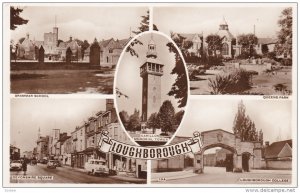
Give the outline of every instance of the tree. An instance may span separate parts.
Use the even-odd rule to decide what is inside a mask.
[[[133,114],[129,117],[129,121],[128,125],[127,130],[136,131],[136,130],[140,130],[141,122],[139,114],[139,111],[136,109],[135,109]]]
[[[174,121],[175,110],[170,100],[165,100],[160,108],[157,116],[159,121],[160,127],[164,133],[171,132],[173,131]]]
[[[129,116],[127,112],[123,110],[123,112],[122,110],[119,114],[121,120],[124,125],[129,122]]]
[[[174,120],[174,124],[176,125],[180,125],[182,119],[184,114],[184,110],[180,110],[179,112],[175,113]]]
[[[279,27],[281,28],[277,35],[278,41],[275,48],[277,54],[280,55],[285,54],[291,57],[292,57],[292,32],[293,34],[292,25],[293,20],[292,13],[292,8],[290,7],[283,10],[279,19],[278,22]]]
[[[255,53],[254,46],[258,43],[258,39],[255,35],[250,33],[251,34],[242,34],[238,36],[238,45],[239,43],[242,47],[242,55],[247,58],[247,57],[251,57],[255,55]]]
[[[234,123],[233,126],[233,131],[235,135],[241,139],[241,141],[258,141],[262,142],[263,140],[263,134],[261,130],[258,132],[256,129],[255,123],[251,120],[249,116],[246,116],[246,110],[245,106],[242,101],[238,104],[238,111],[235,117]]]
[[[142,19],[140,23],[140,26],[139,26],[137,31],[132,31],[133,33],[137,35],[137,34],[147,31],[149,31],[149,11],[146,12],[148,13],[145,16],[141,16]],[[128,52],[133,56],[139,57],[138,56],[138,55],[134,49],[133,48],[136,44],[143,45],[143,43],[137,39],[134,39],[131,43],[126,49],[126,52]],[[154,23],[153,25],[153,30],[158,31],[158,29],[156,25]]]
[[[23,9],[18,8],[14,8],[12,5],[10,8],[10,28],[11,30],[15,30],[19,24],[20,25],[27,24],[29,20],[23,19],[21,16],[20,18],[20,13],[23,12]]]
[[[159,120],[157,114],[158,113],[152,113],[148,119],[147,123],[147,127],[150,128],[154,129],[153,130],[153,133],[155,133],[155,129],[158,128],[160,128],[160,125]]]
[[[221,50],[222,45],[222,41],[220,36],[215,34],[211,34],[207,36],[205,42],[206,40],[207,45],[208,55],[210,56],[214,56],[218,55],[216,53],[217,50]]]
[[[22,44],[25,39],[25,37],[23,37],[19,39],[19,43]]]
[[[176,100],[177,98],[178,100],[178,107],[180,108],[186,106],[187,99],[188,95],[188,90],[187,75],[185,70],[185,66],[179,53],[173,43],[170,42],[166,44],[169,48],[169,50],[170,52],[175,54],[175,66],[172,70],[171,74],[177,74],[177,77],[171,88],[171,89],[168,93],[169,96],[174,96]]]
[[[82,59],[83,61],[84,56],[84,52],[90,45],[87,40],[84,40],[81,46]]]

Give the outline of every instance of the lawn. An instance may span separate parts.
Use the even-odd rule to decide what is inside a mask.
[[[113,90],[114,71],[107,69],[105,70],[31,70],[11,71],[11,93],[16,94],[24,93],[29,94],[59,94],[82,93],[91,93],[112,94]]]
[[[290,68],[283,68],[285,69],[277,70],[275,74],[268,74],[262,73],[264,74],[253,75],[252,80],[252,87],[242,93],[232,93],[235,94],[244,94],[248,95],[252,94],[259,95],[282,95],[283,93],[279,91],[275,91],[274,86],[274,85],[278,84],[282,84],[287,87],[288,91],[292,92],[292,69]],[[208,85],[208,80],[209,78],[213,79],[216,75],[214,74],[221,73],[223,72],[219,71],[214,71],[216,72],[207,71],[206,74],[196,76],[199,80],[194,81],[190,81],[190,88],[191,94],[196,95],[209,95],[211,90],[210,89]]]

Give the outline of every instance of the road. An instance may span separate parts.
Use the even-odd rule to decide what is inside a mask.
[[[46,167],[47,166],[43,164],[39,164],[34,166],[28,165],[27,168],[27,172],[25,177],[30,178],[35,178],[33,179],[17,179],[14,177],[18,176],[18,178],[24,178],[23,175],[23,171],[11,171],[10,174],[10,179],[11,183],[84,183],[107,184],[121,184],[128,183],[130,182],[123,181],[109,177],[103,176],[92,176],[82,171],[75,169],[74,169],[67,167],[58,167],[55,169],[50,169]],[[42,177],[43,176],[53,176],[53,179],[36,179],[37,177],[36,176]]]
[[[205,167],[204,172],[205,173],[194,176],[178,179],[174,179],[168,180],[168,177],[166,177],[166,181],[156,182],[152,183],[159,184],[290,184],[291,182],[292,174],[291,176],[292,171],[288,170],[253,170],[249,172],[237,173],[230,172],[226,172],[225,168],[219,167]],[[249,180],[257,180],[254,182]],[[168,172],[169,175],[172,172]],[[161,174],[160,177],[164,177]]]

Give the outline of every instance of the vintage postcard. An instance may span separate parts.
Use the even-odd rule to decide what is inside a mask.
[[[226,191],[267,192],[296,192],[298,185],[298,156],[297,152],[298,136],[297,120],[298,100],[297,63],[298,3],[243,3],[232,3],[3,3],[3,49],[3,75],[2,186],[6,192],[26,187],[34,190],[38,188],[96,188],[113,187],[148,188],[183,188],[192,187]]]

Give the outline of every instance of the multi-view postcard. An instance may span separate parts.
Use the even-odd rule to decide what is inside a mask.
[[[2,139],[3,155],[2,188],[10,188],[65,187],[69,188],[76,187],[144,187],[240,188],[250,192],[295,192],[298,187],[297,68],[297,3],[239,3],[3,3],[3,128]]]

